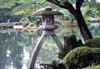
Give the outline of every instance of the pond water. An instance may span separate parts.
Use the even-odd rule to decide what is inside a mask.
[[[40,37],[40,36],[36,34],[38,33],[23,31],[11,32],[7,31],[9,32],[1,33],[0,34],[0,69],[27,69],[28,64],[29,65],[32,52],[33,51],[36,44],[36,43]],[[48,37],[46,41],[45,41],[41,50],[37,59],[38,59],[36,63],[36,65],[37,69],[39,69],[38,66],[38,65],[40,62],[49,61],[56,59],[56,60],[58,59],[56,54],[58,53],[58,49],[57,49],[56,45],[52,39],[53,38]],[[81,38],[80,33],[79,35],[79,31],[80,30],[76,29],[78,31],[72,32],[74,31],[70,32],[67,32],[70,30],[68,29],[64,28],[62,29],[58,29],[58,31],[56,31],[56,33],[58,37],[63,44],[64,44],[63,41],[63,36],[67,36],[66,35],[68,36],[72,34],[74,34],[78,36],[77,38],[79,38],[77,39]],[[92,32],[95,37],[96,36],[100,35],[99,29],[95,31],[94,29]],[[97,34],[94,32],[98,32]]]

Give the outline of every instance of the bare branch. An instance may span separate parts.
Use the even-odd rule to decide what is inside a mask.
[[[72,4],[67,1],[66,3],[65,1],[64,5],[66,6],[66,10],[67,8],[69,12],[74,15],[76,14],[76,11]]]
[[[65,8],[66,6],[61,4],[58,0],[46,0],[52,3],[61,7],[61,8]]]
[[[61,7],[61,8],[68,9],[69,12],[74,15],[76,14],[76,10],[75,9],[72,5],[72,4],[67,1],[62,4],[61,3],[60,1],[56,0],[46,0],[48,1]]]
[[[80,8],[82,5],[84,1],[85,0],[76,0],[76,9],[80,9]]]

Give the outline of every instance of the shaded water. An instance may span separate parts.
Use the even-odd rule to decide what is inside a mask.
[[[30,62],[31,54],[40,36],[37,35],[37,33],[27,32],[23,31],[25,32],[12,32],[0,33],[0,69],[27,69],[27,67]],[[45,42],[39,54],[37,64],[36,66],[38,67],[38,64],[41,62],[46,61],[50,61],[56,59],[57,61],[57,55],[56,55],[58,52],[58,48],[57,50],[56,45],[51,38],[48,37],[48,38]],[[74,34],[78,36],[78,39],[81,38],[80,33],[79,35],[79,30],[78,30],[74,32],[73,31],[71,32],[67,32],[70,31],[65,28],[61,29],[63,30],[59,29],[60,30],[56,31],[58,37],[62,42],[63,44],[63,35],[66,36],[64,35],[70,36],[68,35]],[[99,28],[98,30],[95,31],[95,30],[90,31],[92,32],[94,36],[96,36],[100,35]],[[95,33],[98,32],[97,34]]]
[[[37,33],[21,32],[9,32],[5,33],[0,33],[0,69],[27,69],[27,67],[30,62],[31,54],[36,44],[36,43],[38,40],[40,36],[37,35]],[[43,61],[47,61],[47,60],[49,61],[55,59],[54,57],[53,57],[56,51],[55,52],[56,47],[55,43],[50,39],[52,38],[47,37],[49,38],[45,41],[44,46],[43,46],[41,51],[40,51],[38,59],[40,61],[37,61],[37,64]],[[45,43],[48,42],[50,43]]]

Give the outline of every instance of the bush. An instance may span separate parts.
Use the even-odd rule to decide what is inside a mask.
[[[100,48],[100,43],[99,45],[100,41],[100,37],[92,39],[86,41],[85,44],[86,46],[94,48]]]
[[[78,69],[79,68],[80,69],[86,67],[90,65],[94,65],[93,64],[95,65],[100,64],[100,48],[96,48],[84,47],[78,47],[72,50],[66,55],[64,59],[65,63],[67,69]]]

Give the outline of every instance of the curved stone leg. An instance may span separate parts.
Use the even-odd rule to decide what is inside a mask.
[[[39,52],[41,47],[42,47],[43,43],[47,36],[47,35],[44,34],[46,33],[43,33],[38,42],[33,52],[32,57],[31,63],[29,69],[34,69],[34,66]]]
[[[60,53],[62,53],[63,49],[63,45],[62,44],[55,34],[54,34],[52,35],[51,35],[54,40],[56,43],[59,49]]]

